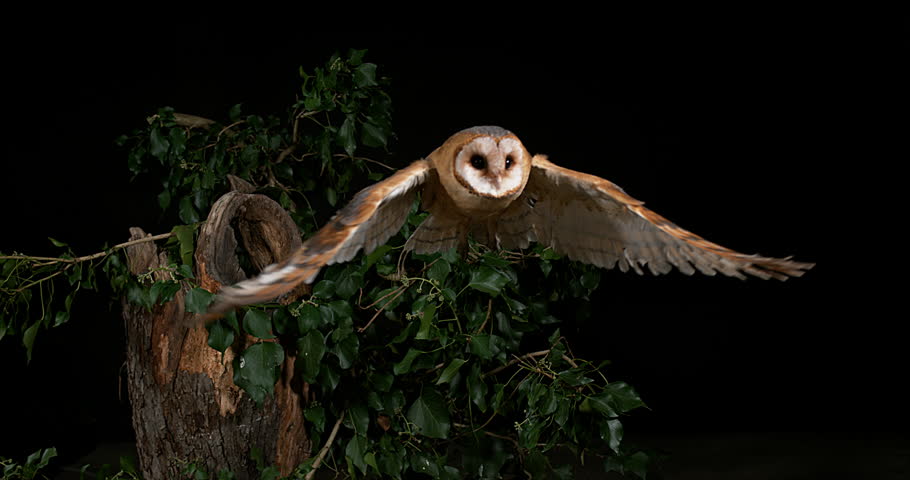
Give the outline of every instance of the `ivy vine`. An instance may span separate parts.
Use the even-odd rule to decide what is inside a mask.
[[[603,464],[604,470],[645,476],[648,456],[623,442],[623,416],[646,405],[629,384],[609,379],[604,365],[576,357],[559,326],[589,299],[601,281],[599,269],[571,262],[540,246],[523,251],[493,251],[473,242],[464,258],[453,250],[430,255],[404,254],[402,245],[425,216],[415,203],[404,227],[387,244],[348,263],[324,268],[313,287],[312,296],[289,305],[263,304],[233,312],[209,327],[209,345],[216,350],[242,349],[242,333],[261,339],[239,352],[234,361],[234,382],[260,403],[272,393],[285,355],[297,355],[296,374],[309,383],[318,401],[307,406],[304,414],[314,446],[312,457],[295,471],[291,478],[310,478],[317,467],[352,475],[403,478],[415,472],[435,478],[496,478],[506,471],[523,472],[537,478],[572,478],[572,466],[552,464],[547,453],[559,448]],[[359,182],[380,180],[392,169],[376,159],[385,155],[392,139],[391,101],[376,65],[364,61],[365,50],[333,56],[324,67],[301,72],[301,94],[282,117],[244,114],[239,104],[228,112],[224,124],[163,108],[147,119],[147,126],[117,140],[127,150],[127,166],[133,174],[161,178],[158,206],[179,225],[160,237],[172,262],[162,273],[137,277],[128,273],[119,245],[82,258],[68,250],[58,258],[29,257],[18,254],[0,256],[0,339],[8,331],[19,332],[30,356],[37,329],[66,323],[75,292],[96,286],[95,270],[100,267],[118,295],[147,308],[170,300],[184,281],[193,284],[192,255],[196,228],[220,193],[226,192],[228,174],[242,178],[286,207],[305,237],[317,229],[331,211],[343,205]],[[204,313],[214,295],[196,286],[187,295],[186,311]],[[62,308],[46,300],[65,292]],[[193,471],[194,478],[208,478],[209,472]]]

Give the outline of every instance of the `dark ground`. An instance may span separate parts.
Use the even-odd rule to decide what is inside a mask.
[[[910,454],[905,321],[893,308],[896,286],[875,285],[867,249],[879,247],[874,236],[893,233],[854,212],[859,181],[852,172],[873,168],[851,148],[864,140],[843,125],[872,114],[854,115],[862,75],[849,21],[836,29],[813,13],[783,16],[751,12],[717,21],[703,18],[616,18],[592,25],[572,24],[571,34],[541,31],[530,42],[505,30],[491,42],[466,29],[470,43],[435,29],[358,32],[343,26],[327,32],[307,29],[303,20],[261,22],[244,15],[170,19],[134,18],[89,22],[67,18],[24,23],[3,32],[6,118],[0,197],[4,210],[0,250],[53,255],[47,236],[63,239],[83,254],[126,239],[130,225],[158,233],[167,227],[157,217],[155,180],[130,181],[123,156],[112,139],[139,126],[159,105],[212,118],[224,118],[231,105],[243,101],[245,112],[281,112],[298,89],[297,66],[320,66],[333,51],[369,47],[368,58],[392,79],[396,140],[389,162],[399,167],[427,153],[454,131],[476,124],[499,124],[517,133],[532,152],[546,152],[555,163],[607,177],[675,223],[731,248],[819,263],[807,276],[782,283],[671,275],[658,278],[605,272],[591,322],[572,334],[579,356],[612,359],[611,375],[635,385],[650,408],[625,422],[629,439],[669,454],[662,471],[649,478],[686,479],[910,478]],[[0,340],[3,369],[1,456],[20,456],[54,444],[65,461],[78,465],[92,455],[111,455],[129,445],[132,434],[122,377],[123,333],[118,308],[103,295],[88,294],[78,300],[70,324],[39,335],[32,364],[27,367],[16,337]]]
[[[654,480],[770,480],[853,479],[904,480],[910,477],[910,442],[905,435],[864,434],[855,432],[830,434],[797,432],[726,433],[709,432],[694,435],[678,433],[652,434],[634,434],[625,440],[663,455],[655,470],[649,472],[648,478]],[[133,443],[102,444],[95,450],[63,469],[55,476],[55,480],[78,480],[80,467],[85,464],[117,466],[121,456],[135,455]],[[577,465],[574,470],[577,479],[623,478],[615,473],[605,476],[599,463],[593,462],[587,465]],[[555,465],[559,465],[562,456],[556,454],[550,458]],[[327,470],[320,478],[333,478]],[[572,462],[571,456],[564,461]]]

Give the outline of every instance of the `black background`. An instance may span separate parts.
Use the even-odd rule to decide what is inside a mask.
[[[127,239],[130,225],[160,234],[169,228],[157,215],[155,178],[130,181],[124,152],[114,147],[114,138],[139,126],[160,106],[224,121],[232,104],[243,103],[245,113],[281,113],[299,90],[298,66],[320,67],[333,52],[368,47],[366,60],[379,64],[379,75],[390,77],[397,137],[385,162],[400,167],[429,153],[452,133],[473,125],[498,124],[517,133],[532,153],[546,153],[554,163],[607,178],[681,226],[735,250],[819,263],[807,276],[785,282],[671,275],[656,277],[605,271],[590,321],[571,333],[578,356],[613,360],[609,376],[634,384],[652,410],[634,414],[625,429],[687,434],[710,431],[904,432],[908,426],[904,341],[894,329],[904,315],[887,312],[879,293],[870,293],[851,266],[863,262],[866,228],[836,175],[846,165],[862,169],[862,159],[847,157],[847,139],[834,126],[852,100],[833,33],[813,16],[783,17],[750,13],[719,22],[705,18],[613,18],[582,24],[468,18],[450,26],[363,31],[345,25],[314,31],[312,18],[256,19],[241,13],[183,19],[67,20],[28,22],[4,33],[4,134],[0,192],[3,215],[0,251],[54,255],[48,235],[68,242],[82,255]],[[78,297],[70,324],[39,334],[30,366],[16,336],[1,340],[4,455],[16,455],[52,444],[72,455],[90,450],[96,442],[130,440],[131,432],[122,366],[124,342],[119,308],[103,294]]]

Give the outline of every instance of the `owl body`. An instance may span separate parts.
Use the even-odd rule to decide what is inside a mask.
[[[422,195],[422,206],[429,214],[405,243],[404,250],[429,254],[454,248],[464,251],[469,236],[493,248],[525,248],[536,241],[574,260],[606,268],[663,274],[675,269],[689,276],[697,271],[707,275],[721,274],[744,279],[746,275],[784,280],[790,276],[800,276],[815,264],[739,253],[711,242],[672,223],[605,179],[555,165],[542,155],[531,155],[515,134],[500,127],[473,127],[454,134],[424,160],[418,161],[362,191],[288,259],[265,269],[260,275],[223,289],[208,312],[209,319],[242,305],[272,300],[302,282],[311,283],[323,266],[351,260],[361,249],[368,253],[385,242],[401,228],[419,191]]]

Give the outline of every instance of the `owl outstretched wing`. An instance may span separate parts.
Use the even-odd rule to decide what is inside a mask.
[[[223,288],[205,316],[206,322],[240,306],[271,300],[289,291],[302,282],[310,283],[323,266],[348,261],[362,249],[367,253],[384,244],[389,238],[400,230],[407,217],[417,191],[421,189],[433,173],[430,164],[424,160],[419,160],[382,181],[362,190],[324,226],[302,244],[296,252],[284,261],[265,268],[258,276]]]
[[[546,245],[574,260],[606,268],[618,267],[623,271],[633,270],[642,275],[644,267],[654,274],[664,274],[674,267],[689,276],[697,270],[710,276],[718,272],[731,277],[743,278],[748,274],[764,279],[773,278],[783,281],[790,276],[800,276],[815,264],[792,261],[788,258],[771,258],[740,253],[711,242],[676,225],[647,208],[616,185],[604,179],[558,166],[539,155],[534,157],[532,171],[523,194],[499,221],[499,238],[506,248],[524,247],[533,240]]]

